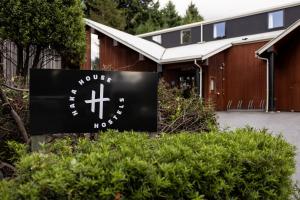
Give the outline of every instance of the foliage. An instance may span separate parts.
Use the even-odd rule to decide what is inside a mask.
[[[168,28],[177,26],[181,25],[181,18],[176,10],[175,5],[170,1],[168,1],[167,5],[162,9],[162,13],[163,19],[162,17],[163,24],[163,28]]]
[[[171,88],[164,80],[159,83],[158,95],[159,101],[159,126],[158,128],[160,132],[173,133],[177,133],[181,131],[198,132],[208,132],[217,127],[217,122],[214,110],[210,103],[211,102],[203,102],[192,90],[189,98],[184,98],[183,91],[175,87]]]
[[[23,142],[21,135],[19,131],[16,126],[15,122],[12,118],[9,111],[3,106],[0,100],[1,105],[0,108],[0,129],[1,133],[0,134],[0,161],[6,162],[11,164],[16,161],[18,157],[14,151],[9,147],[12,146],[16,147],[16,145],[12,145],[15,143],[8,143],[8,141],[12,141]],[[4,93],[5,92],[11,105],[18,114],[24,123],[26,128],[28,129],[29,123],[29,115],[28,92],[22,92],[9,89],[1,86]],[[12,171],[8,169],[2,169],[2,171],[6,177],[12,175]],[[15,78],[15,82],[18,82],[18,78]]]
[[[299,182],[296,182],[294,185],[294,189],[293,198],[291,199],[296,200],[300,200],[300,187]]]
[[[182,24],[190,24],[190,23],[203,21],[203,17],[199,14],[197,7],[191,2],[191,3],[186,11],[186,13],[183,19],[182,20]]]
[[[43,52],[47,51],[48,57],[54,57],[58,55],[74,63],[78,63],[83,60],[85,49],[85,37],[83,17],[83,13],[80,0],[25,0],[1,0],[0,3],[0,39],[7,40],[14,42],[18,47],[17,72],[26,77],[30,63],[29,60],[32,59],[32,68],[36,68],[41,67],[41,60],[45,58]],[[49,47],[50,49],[56,51],[49,51]]]
[[[288,199],[293,190],[291,177],[295,169],[295,148],[286,142],[280,137],[274,137],[264,132],[259,132],[249,129],[241,129],[234,132],[229,132],[202,134],[189,134],[185,133],[174,135],[163,135],[157,138],[149,138],[147,134],[135,133],[119,133],[112,131],[101,134],[98,141],[90,141],[86,139],[79,139],[75,146],[71,139],[58,140],[55,144],[45,145],[41,151],[25,155],[21,159],[17,164],[18,176],[13,179],[0,182],[0,199],[112,199],[116,196],[122,195],[122,199],[238,199]]]
[[[135,34],[136,34],[136,29],[142,24],[143,24],[151,18],[155,21],[155,18],[159,18],[160,17],[153,14],[158,11],[159,5],[158,1],[156,3],[152,0],[113,0],[118,4],[118,8],[124,12],[125,14],[126,24],[125,29],[128,33]]]
[[[114,1],[108,0],[85,0],[85,4],[86,10],[85,8],[86,17],[90,19],[109,26],[116,28],[120,30],[124,30],[126,23],[126,19],[124,11],[118,8],[118,4]]]

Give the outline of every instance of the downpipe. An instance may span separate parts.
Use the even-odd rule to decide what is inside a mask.
[[[201,66],[201,64],[200,66],[197,62],[197,59],[194,60],[194,65],[198,67],[199,69],[199,83],[200,81],[199,88],[199,96],[201,100],[203,96],[202,94],[203,88],[202,87],[203,83],[202,85],[203,76],[202,78],[203,71],[201,70],[203,70]]]
[[[256,55],[256,56],[258,59],[266,61],[266,76],[267,80],[266,87],[266,112],[269,112],[269,59],[262,57],[257,54]]]

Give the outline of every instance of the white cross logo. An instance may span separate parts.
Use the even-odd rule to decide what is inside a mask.
[[[100,84],[100,98],[96,99],[96,93],[93,89],[92,92],[92,96],[90,100],[85,100],[86,105],[87,104],[91,104],[91,112],[95,113],[95,105],[96,103],[100,103],[99,110],[99,118],[102,119],[103,119],[103,103],[106,101],[110,101],[110,98],[106,98],[102,97],[104,96],[104,85],[102,84]]]

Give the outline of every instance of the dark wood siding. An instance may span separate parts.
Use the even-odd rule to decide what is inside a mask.
[[[101,34],[99,34],[100,40],[100,69],[112,70],[125,71],[156,71],[157,69],[157,64],[153,61],[149,59],[145,56],[143,61],[139,60],[139,53],[131,49],[120,43],[119,42],[117,46],[113,46],[113,39],[110,38],[105,35]]]
[[[266,43],[264,41],[259,43],[254,43],[234,46],[226,51],[226,63],[225,67],[226,71],[226,87],[227,95],[226,93],[227,101],[225,102],[232,100],[232,107],[237,107],[238,101],[242,101],[242,109],[248,109],[249,102],[253,99],[253,105],[255,109],[259,109],[262,100],[266,103],[266,62],[256,58],[255,55],[255,51],[261,47]]]
[[[277,49],[275,60],[275,106],[277,110],[286,111],[300,111],[300,37],[299,39],[300,32],[300,28],[293,33],[285,38],[274,47]]]
[[[262,100],[266,101],[266,63],[263,61],[255,58],[255,51],[265,44],[265,42],[261,42],[257,43],[253,43],[234,46],[227,50],[209,58],[209,62],[207,67],[204,67],[204,97],[212,100],[216,105],[217,110],[226,110],[228,102],[232,101],[231,109],[237,109],[238,103],[239,101],[243,101],[241,109],[248,109],[249,103],[252,99],[254,108],[259,110]],[[215,82],[216,89],[214,91],[210,91],[210,82],[212,78]]]

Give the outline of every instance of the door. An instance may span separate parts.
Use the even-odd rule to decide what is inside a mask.
[[[209,83],[209,93],[210,99],[215,106],[215,109],[218,111],[224,110],[224,90],[223,77],[222,73],[218,73],[217,76],[210,76]]]

